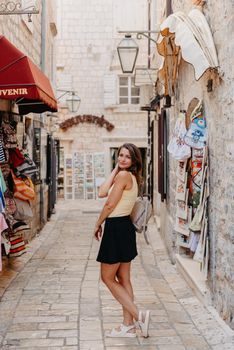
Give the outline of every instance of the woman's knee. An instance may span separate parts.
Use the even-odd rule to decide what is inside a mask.
[[[106,273],[102,272],[101,273],[101,278],[102,282],[106,285],[109,285],[114,280],[113,277]]]
[[[119,283],[124,286],[131,284],[130,278],[127,274],[127,276],[120,274],[117,273],[116,277],[117,277]]]

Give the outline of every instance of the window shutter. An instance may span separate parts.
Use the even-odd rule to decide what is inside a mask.
[[[116,91],[117,81],[117,76],[114,74],[107,74],[105,75],[104,76],[104,107],[108,107],[114,105],[116,105],[117,101]]]
[[[158,191],[161,195],[161,201],[163,202],[167,195],[167,175],[168,177],[167,170],[167,130],[166,111],[162,110],[160,115],[159,113],[158,128]]]
[[[147,85],[141,85],[143,86],[139,86],[140,90],[140,105],[146,105],[148,103],[152,96],[151,91],[151,87],[150,87]]]

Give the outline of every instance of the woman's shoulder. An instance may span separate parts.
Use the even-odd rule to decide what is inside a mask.
[[[131,173],[130,172],[125,170],[120,170],[122,171],[119,171],[115,178],[115,180],[124,181],[128,181],[131,176]]]

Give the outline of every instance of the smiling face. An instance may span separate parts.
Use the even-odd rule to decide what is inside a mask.
[[[124,170],[130,168],[132,164],[131,156],[129,150],[123,147],[122,149],[121,147],[118,157],[118,164],[120,169]]]

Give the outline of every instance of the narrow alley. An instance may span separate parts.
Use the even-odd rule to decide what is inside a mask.
[[[150,337],[146,339],[139,336],[131,339],[117,338],[105,338],[105,331],[120,324],[121,320],[121,308],[113,299],[109,292],[99,280],[99,264],[95,261],[99,243],[93,239],[92,232],[100,202],[96,201],[61,201],[57,206],[57,211],[46,225],[38,237],[33,240],[28,248],[29,253],[17,259],[22,262],[26,256],[28,260],[11,282],[3,295],[0,305],[0,349],[5,350],[38,349],[69,350],[75,349],[86,350],[134,350],[138,349],[151,350],[230,350],[234,348],[234,332],[230,330],[211,308],[205,308],[198,300],[171,263],[156,228],[155,224],[151,222],[149,230],[150,241],[154,243],[147,246],[143,238],[138,234],[138,256],[133,263],[133,281],[136,302],[140,307],[145,305],[152,310],[150,329]],[[1,287],[9,282],[9,270],[1,278]]]

